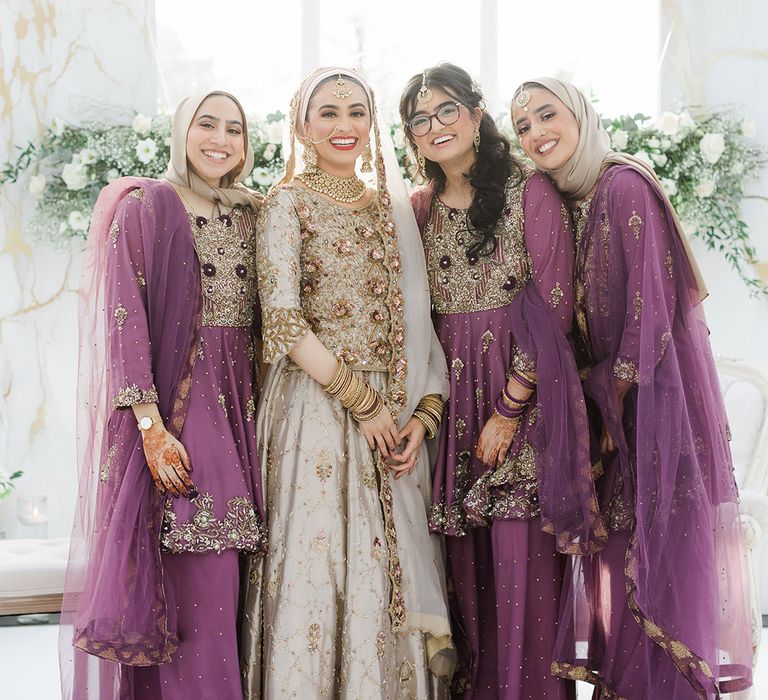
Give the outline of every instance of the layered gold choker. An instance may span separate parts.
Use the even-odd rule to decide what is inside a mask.
[[[346,203],[353,203],[359,201],[365,195],[366,189],[365,183],[355,175],[350,178],[344,178],[332,175],[320,169],[317,169],[313,172],[303,172],[294,176],[312,190],[325,195],[336,201]]]

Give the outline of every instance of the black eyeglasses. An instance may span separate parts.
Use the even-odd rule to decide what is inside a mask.
[[[414,136],[423,136],[429,133],[432,128],[432,119],[436,118],[442,125],[447,126],[452,124],[459,120],[461,103],[457,102],[444,103],[433,115],[417,115],[407,122],[406,126]]]

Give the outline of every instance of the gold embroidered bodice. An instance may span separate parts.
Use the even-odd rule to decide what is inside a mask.
[[[259,232],[267,241],[267,246],[259,250],[260,292],[263,307],[265,357],[276,357],[289,349],[303,335],[306,324],[333,354],[344,359],[351,368],[385,371],[392,357],[393,343],[402,342],[402,338],[390,338],[392,325],[389,303],[401,308],[403,304],[398,285],[399,257],[386,254],[380,214],[376,202],[360,209],[346,209],[298,185],[291,185],[276,193],[278,201],[267,201],[261,223],[267,230]],[[282,289],[283,281],[292,286],[298,280],[300,309],[295,309],[290,288]],[[282,231],[285,241],[276,242],[273,232]]]
[[[253,322],[257,291],[255,263],[255,231],[254,218],[250,209],[237,207],[231,213],[210,220],[189,213],[190,223],[201,268],[201,289],[203,296],[203,326],[250,327]]]
[[[531,265],[524,238],[524,217],[522,199],[525,181],[517,186],[507,188],[505,210],[496,228],[496,249],[492,256],[483,256],[476,260],[469,260],[467,250],[473,236],[468,227],[468,210],[448,208],[437,196],[433,197],[423,237],[432,302],[437,313],[442,314],[475,312],[506,306],[531,279]]]

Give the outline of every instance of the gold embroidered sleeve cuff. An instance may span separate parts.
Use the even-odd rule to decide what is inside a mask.
[[[511,369],[524,372],[535,372],[536,368],[535,361],[517,345],[514,345],[512,353]]]
[[[120,389],[112,400],[113,409],[127,408],[136,404],[149,403],[158,403],[159,399],[157,391],[153,383],[148,389],[141,389],[138,385],[134,384]]]
[[[262,332],[264,361],[269,364],[274,364],[280,359],[289,353],[293,348],[306,334],[310,328],[300,309],[290,308],[263,308],[262,313]]]

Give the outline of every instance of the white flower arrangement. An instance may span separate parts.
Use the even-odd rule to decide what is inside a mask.
[[[28,223],[28,231],[35,240],[62,246],[87,237],[92,210],[100,189],[120,177],[129,175],[160,178],[166,170],[170,155],[170,117],[166,115],[152,118],[137,113],[130,124],[118,125],[91,123],[76,127],[55,119],[40,141],[27,144],[15,162],[0,164],[0,184],[18,181],[25,172],[29,172],[28,191],[37,199],[37,206]],[[265,193],[283,171],[282,140],[284,117],[279,111],[258,122],[249,122],[248,132],[255,159],[254,171],[244,184]]]
[[[731,112],[722,111],[692,115],[687,109],[679,113],[665,112],[655,121],[640,114],[603,121],[611,137],[612,148],[634,154],[655,169],[689,236],[701,238],[709,248],[720,251],[755,294],[766,292],[748,268],[755,258],[747,226],[739,216],[746,181],[766,162],[765,151],[754,142],[755,124]],[[28,143],[15,161],[0,165],[0,183],[16,181],[29,172],[28,190],[37,200],[37,206],[27,228],[35,239],[59,245],[87,236],[89,217],[100,189],[121,176],[134,175],[158,178],[166,171],[170,148],[170,116],[151,117],[137,114],[129,125],[86,124],[77,128],[55,119],[39,143]],[[284,115],[278,112],[248,122],[248,134],[254,153],[254,170],[244,184],[265,193],[283,172],[282,142],[286,124]],[[403,176],[410,182],[405,135],[400,125],[392,125],[390,129]],[[518,155],[522,155],[508,117],[500,120]]]
[[[745,282],[752,294],[768,294],[751,268],[755,255],[746,223],[741,219],[741,203],[745,196],[745,184],[766,162],[766,151],[752,140],[756,134],[755,124],[730,110],[691,114],[687,109],[678,113],[664,112],[656,122],[643,115],[626,116],[604,121],[616,149],[634,154],[652,165],[681,220],[687,236],[702,239],[708,248],[720,251]],[[620,132],[619,143],[626,133],[626,146],[618,149],[615,139]]]
[[[751,266],[756,260],[747,225],[741,218],[741,204],[745,196],[745,184],[767,162],[765,150],[752,140],[757,135],[754,123],[729,110],[693,114],[685,109],[677,113],[665,112],[656,120],[640,114],[603,120],[614,150],[632,154],[653,168],[682,222],[686,234],[704,241],[708,248],[720,252],[745,283],[752,295],[767,295],[768,291],[761,283]],[[526,160],[510,124],[502,120],[517,156]]]

